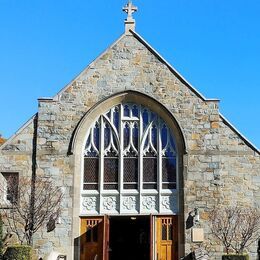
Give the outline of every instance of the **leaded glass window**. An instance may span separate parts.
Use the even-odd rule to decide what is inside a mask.
[[[83,190],[116,190],[120,191],[125,190],[145,190],[176,189],[176,153],[174,137],[166,123],[154,112],[144,106],[130,103],[126,103],[115,106],[106,113],[100,116],[93,124],[88,131],[84,153],[84,165]]]
[[[99,178],[98,180],[99,168],[99,153],[100,147],[99,143],[100,129],[100,125],[98,121],[96,121],[90,131],[87,140],[84,155],[84,166],[83,185],[83,189],[86,190],[98,190],[98,184]]]

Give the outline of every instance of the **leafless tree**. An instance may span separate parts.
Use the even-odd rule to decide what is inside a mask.
[[[32,194],[32,180],[28,177],[24,177],[18,178],[14,176],[9,176],[9,178],[4,180],[2,178],[0,182],[0,191],[5,197],[0,205],[4,222],[12,232],[16,234],[21,244],[26,243],[32,245],[33,234],[41,227],[47,223],[51,219],[57,220],[60,214],[62,195],[61,190],[54,185],[51,179],[38,177],[35,179],[34,188]]]
[[[219,207],[214,209],[210,214],[211,228],[212,233],[221,241],[225,248],[227,254],[229,254],[231,251],[237,254],[243,253],[244,249],[248,247],[259,238],[260,230],[260,213],[258,209],[250,207],[237,207]]]

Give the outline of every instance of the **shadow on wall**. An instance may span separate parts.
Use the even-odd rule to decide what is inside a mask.
[[[189,214],[186,220],[186,229],[189,229],[193,227],[194,225],[194,217],[191,213],[193,212],[189,212]],[[194,258],[194,254],[192,251],[190,254],[180,259],[183,260],[193,260]]]
[[[80,259],[80,245],[81,237],[83,238],[84,235],[87,235],[85,234],[83,234],[79,237],[75,238],[74,241],[74,259]]]
[[[188,218],[186,220],[186,229],[189,229],[193,227],[194,225],[194,218],[189,212]]]
[[[195,224],[196,222],[196,217],[198,218],[199,216],[198,209],[196,208],[192,211],[190,211],[186,220],[186,229],[188,229],[192,228]],[[198,222],[199,220],[197,218],[197,220]]]
[[[192,251],[190,254],[180,259],[183,260],[194,260],[195,259],[194,254]]]
[[[260,260],[260,238],[258,241],[258,246],[257,250],[258,256],[258,260]]]

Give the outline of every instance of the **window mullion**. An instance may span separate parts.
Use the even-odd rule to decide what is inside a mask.
[[[102,115],[100,118],[100,141],[99,158],[99,188],[100,196],[103,192],[104,182],[104,120]]]
[[[159,196],[159,212],[161,212],[161,200],[162,182],[162,147],[161,130],[161,122],[159,118],[158,122],[157,139],[157,165],[158,163],[157,172],[157,188]]]
[[[123,120],[123,106],[124,105],[120,104],[119,115],[119,174],[118,178],[119,182],[119,188],[120,194],[122,193],[123,189],[123,178],[124,180],[123,171],[123,159],[124,141],[123,137],[124,131]]]
[[[140,211],[138,212],[141,212],[141,202],[143,187],[143,147],[142,143],[143,129],[143,125],[142,110],[140,105],[139,108],[139,130],[138,147],[138,155],[139,153],[138,160],[138,172],[139,180],[138,178],[139,188],[139,203]]]

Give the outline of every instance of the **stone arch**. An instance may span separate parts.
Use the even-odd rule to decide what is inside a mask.
[[[162,117],[172,130],[173,134],[176,138],[178,152],[186,153],[186,147],[187,147],[183,132],[178,122],[169,110],[163,105],[159,102],[153,98],[143,93],[130,90],[132,91],[126,91],[115,94],[107,98],[96,103],[82,118],[76,128],[72,137],[71,144],[69,151],[70,154],[74,154],[77,149],[82,145],[82,141],[90,123],[95,120],[97,116],[103,113],[113,106],[125,102],[135,103],[143,105],[152,110]]]
[[[153,98],[145,94],[135,91],[130,90],[114,94],[105,99],[98,102],[84,115],[78,124],[73,134],[69,151],[70,156],[71,154],[71,162],[74,169],[73,202],[73,218],[72,229],[73,239],[72,244],[76,245],[74,239],[79,236],[79,229],[80,223],[79,219],[80,213],[80,207],[81,177],[83,166],[83,160],[82,156],[85,142],[86,142],[86,134],[89,128],[99,115],[103,114],[111,108],[119,104],[126,103],[134,103],[142,105],[153,111],[161,117],[166,122],[175,138],[176,144],[176,148],[178,155],[178,170],[179,174],[178,181],[179,192],[178,199],[179,197],[178,204],[179,209],[178,220],[178,233],[179,253],[183,253],[184,243],[184,216],[183,183],[183,177],[185,169],[184,164],[184,156],[186,153],[186,143],[182,129],[173,115],[165,106]]]

